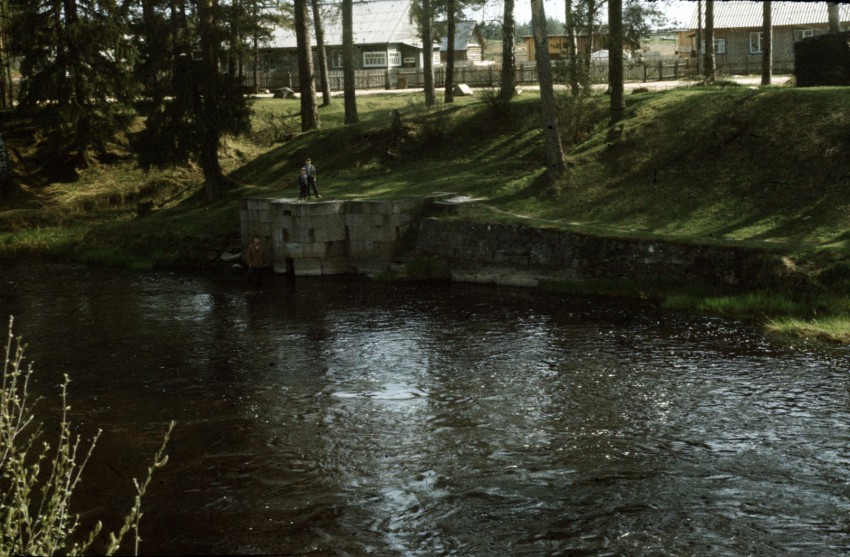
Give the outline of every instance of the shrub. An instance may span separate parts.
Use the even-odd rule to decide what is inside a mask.
[[[66,374],[62,388],[62,413],[54,448],[42,436],[42,427],[36,421],[28,394],[29,381],[33,373],[32,363],[24,364],[24,344],[12,334],[14,318],[10,318],[0,394],[0,509],[0,555],[79,555],[88,553],[103,527],[99,521],[82,542],[72,542],[80,525],[79,515],[71,512],[70,498],[77,487],[100,434],[100,429],[86,449],[79,435],[73,436],[68,418],[67,389],[70,380]],[[117,534],[110,532],[104,554],[112,555],[119,550],[123,538],[131,528],[136,532],[135,550],[138,555],[141,500],[151,480],[154,470],[165,465],[167,461],[164,451],[174,425],[172,421],[143,483],[133,479],[136,490],[134,503]]]
[[[597,98],[584,94],[576,95],[564,94],[559,97],[557,106],[558,118],[560,124],[561,138],[565,148],[570,149],[582,143],[592,135],[604,111]]]

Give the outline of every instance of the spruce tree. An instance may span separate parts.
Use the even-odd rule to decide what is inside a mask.
[[[126,13],[112,0],[12,0],[15,9],[13,48],[22,55],[21,72],[20,109],[31,112],[49,137],[56,139],[50,147],[52,157],[62,156],[77,168],[87,167],[94,153],[106,153],[108,141],[128,123],[126,107],[135,94],[135,84],[131,79],[129,68],[134,58],[134,51],[127,37]]]
[[[229,185],[219,163],[218,152],[223,136],[239,134],[249,129],[249,109],[242,93],[238,77],[219,71],[220,62],[226,59],[226,38],[231,37],[227,15],[216,0],[196,0],[183,2],[170,1],[166,11],[151,10],[149,20],[141,27],[149,33],[140,39],[149,45],[142,53],[138,69],[146,69],[146,89],[152,92],[142,105],[146,120],[146,126],[137,143],[140,161],[144,167],[169,165],[195,161],[202,167],[207,199],[216,199]],[[166,20],[160,23],[158,13]]]

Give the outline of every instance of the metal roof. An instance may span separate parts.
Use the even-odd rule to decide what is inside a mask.
[[[379,0],[359,1],[355,0],[352,8],[353,42],[357,45],[397,43],[421,43],[416,25],[411,21],[411,0]],[[324,32],[325,46],[342,46],[342,24],[341,3],[328,3],[321,6]],[[272,38],[264,46],[268,48],[297,48],[294,29],[276,28]],[[315,30],[312,34],[312,46],[316,45]]]
[[[774,1],[772,5],[771,19],[773,27],[790,26],[801,26],[828,23],[827,2],[791,1]],[[757,28],[762,26],[763,20],[763,1],[729,1],[724,0],[714,2],[714,29],[743,28]],[[840,4],[840,19],[841,23],[850,22],[850,5]],[[694,2],[694,9],[689,28],[694,29],[698,28],[697,13],[698,2]],[[703,17],[702,26],[705,27],[705,4],[703,1]]]

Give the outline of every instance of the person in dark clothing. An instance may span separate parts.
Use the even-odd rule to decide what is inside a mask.
[[[250,283],[257,286],[262,285],[265,281],[265,275],[268,265],[265,249],[259,236],[254,236],[252,241],[247,247],[245,257],[246,262],[248,266],[248,279]]]
[[[299,199],[305,199],[309,197],[309,181],[306,168],[301,167],[300,174],[298,179],[299,191]]]
[[[315,166],[311,164],[311,159],[307,157],[304,168],[307,174],[308,183],[317,198],[321,198],[317,188],[317,171]]]

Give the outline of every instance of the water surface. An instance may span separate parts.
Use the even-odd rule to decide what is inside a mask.
[[[207,278],[168,273],[135,273],[50,264],[3,262],[0,272],[0,318],[13,313],[36,369],[35,391],[47,397],[41,404],[49,415],[63,372],[71,375],[72,418],[83,435],[104,429],[78,498],[86,520],[114,516],[132,503],[132,477],[141,477],[171,418],[179,422],[169,446],[170,463],[156,474],[143,504],[141,552],[357,556],[632,555],[846,555],[850,549],[849,351],[772,342],[751,326],[718,318],[693,317],[626,302],[556,296],[529,290],[453,284],[383,283],[349,277],[276,279],[263,292],[246,287],[240,276]]]

